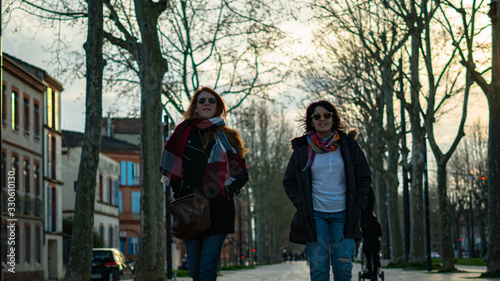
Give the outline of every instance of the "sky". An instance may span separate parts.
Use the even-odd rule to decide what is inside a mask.
[[[3,26],[3,37],[2,44],[3,51],[22,60],[45,70],[64,85],[64,90],[61,96],[62,130],[84,131],[85,119],[85,79],[70,78],[64,75],[56,75],[59,64],[54,62],[54,56],[52,50],[54,46],[54,30],[61,29],[60,37],[69,44],[64,47],[69,50],[83,52],[83,44],[86,39],[84,26],[77,26],[71,27],[64,23],[49,30],[42,28],[35,18],[23,16],[13,16],[7,26]],[[288,46],[296,55],[305,54],[311,50],[310,42],[312,34],[308,26],[298,21],[283,24],[283,28],[299,41],[292,45]],[[470,124],[481,117],[483,124],[487,124],[488,116],[488,108],[486,99],[479,89],[472,95],[469,105],[467,123]],[[452,114],[437,123],[437,132],[450,132],[440,134],[439,139],[444,142],[456,133],[455,128],[460,116]],[[106,115],[108,111],[118,108],[124,112],[128,109],[127,101],[119,100],[113,93],[105,92],[103,96],[103,114]],[[21,15],[22,11],[17,11],[13,14]]]

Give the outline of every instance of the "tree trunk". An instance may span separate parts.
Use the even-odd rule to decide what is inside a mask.
[[[85,132],[83,140],[81,157],[78,176],[72,236],[72,240],[65,279],[67,281],[85,281],[90,280],[92,265],[92,260],[94,212],[94,207],[97,171],[99,159],[101,132],[102,106],[102,82],[103,70],[105,63],[102,52],[103,38],[103,0],[88,0],[88,34],[87,41],[84,45],[86,56],[86,113]]]
[[[498,9],[498,0],[491,0],[489,15],[492,23],[492,77],[490,91],[486,92],[489,106],[489,127],[488,150],[488,175],[487,179],[488,183],[488,211],[489,238],[488,253],[486,257],[487,265],[487,273],[492,274],[500,274],[500,224],[498,223],[500,220],[500,9]]]
[[[373,186],[376,200],[375,209],[374,209],[377,216],[377,220],[381,227],[383,235],[380,240],[381,242],[381,251],[382,258],[386,259],[388,257],[387,228],[387,207],[385,203],[387,198],[386,197],[386,184],[383,171],[377,170],[379,169],[374,169],[372,173],[373,175]],[[373,163],[379,163],[383,166],[383,161],[381,158],[379,161]],[[378,164],[371,164],[376,165]]]
[[[440,220],[440,227],[441,255],[443,264],[442,271],[451,271],[455,269],[453,259],[452,239],[451,230],[450,215],[448,203],[447,188],[447,180],[446,161],[438,161],[438,169],[437,173],[438,189],[438,193]]]
[[[420,264],[425,262],[425,242],[423,202],[423,176],[424,164],[423,145],[422,140],[424,136],[424,132],[421,125],[420,112],[419,92],[420,88],[419,73],[419,59],[420,37],[420,32],[417,27],[412,27],[410,31],[411,32],[412,46],[410,61],[411,81],[411,103],[409,111],[412,135],[411,164],[410,168],[411,176],[410,203],[411,229],[410,233],[411,241],[409,260],[409,264]]]
[[[135,7],[136,16],[141,33],[141,42],[138,46],[137,60],[139,67],[139,73],[141,92],[141,119],[142,123],[141,146],[141,172],[142,176],[141,207],[141,238],[137,261],[136,280],[143,281],[149,281],[164,280],[164,220],[163,204],[164,196],[163,188],[160,180],[161,176],[158,168],[162,148],[161,117],[162,109],[161,96],[162,80],[167,68],[166,60],[162,56],[159,44],[157,25],[159,13],[156,7],[156,3],[146,0],[135,0]]]
[[[383,86],[386,109],[386,119],[387,121],[386,138],[388,154],[387,161],[387,169],[385,179],[386,183],[387,203],[387,212],[389,233],[386,233],[389,237],[391,251],[390,256],[392,263],[399,263],[404,261],[404,256],[402,235],[399,215],[400,213],[399,206],[398,185],[399,187],[398,172],[399,146],[399,139],[396,133],[394,111],[394,102],[393,93],[394,86],[391,69],[392,61],[388,57],[384,60],[383,71]]]
[[[486,257],[487,265],[487,272],[493,274],[493,273],[500,274],[500,223],[498,223],[500,220],[500,78],[500,68],[497,73],[498,76],[492,82],[492,90],[488,96],[489,108],[489,128],[488,151],[488,175],[487,179],[488,183],[488,211],[489,238],[488,253]],[[494,48],[498,53],[497,59],[493,61],[493,69],[500,67],[500,36],[499,36],[497,44]],[[493,31],[499,33],[500,31],[500,26],[498,26],[498,20],[496,20],[497,23],[493,25]]]

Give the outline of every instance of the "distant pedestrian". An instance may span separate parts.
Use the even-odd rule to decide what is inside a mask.
[[[362,210],[367,206],[367,194],[371,188],[371,171],[363,152],[354,138],[356,132],[344,133],[340,115],[332,104],[326,100],[310,103],[302,120],[305,131],[304,135],[292,140],[293,153],[289,161],[283,182],[286,193],[297,210],[291,222],[290,241],[295,243],[306,244],[307,255],[309,260],[311,281],[328,281],[331,264],[335,281],[352,280],[352,259],[354,255],[355,241],[361,239],[360,219]]]
[[[161,163],[162,180],[168,184],[174,192],[174,199],[193,193],[194,188],[204,193],[209,199],[211,226],[203,235],[194,239],[185,241],[189,272],[194,281],[216,280],[219,262],[224,241],[229,233],[234,233],[235,225],[235,208],[233,198],[245,184],[249,177],[247,168],[244,158],[246,151],[242,139],[236,131],[227,127],[223,118],[226,114],[225,104],[219,94],[209,87],[203,87],[195,92],[191,103],[185,115],[185,121],[179,124],[165,145]]]
[[[381,244],[379,239],[382,235],[381,227],[377,220],[376,216],[373,214],[370,222],[366,225],[362,226],[363,248],[362,248],[366,258],[366,266],[367,272],[363,273],[362,277],[366,278],[370,278],[372,280],[376,280],[376,274],[378,274],[378,270],[380,267],[380,262],[379,253],[381,248]]]

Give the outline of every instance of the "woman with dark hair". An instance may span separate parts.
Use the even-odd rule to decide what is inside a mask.
[[[340,115],[331,103],[325,100],[312,103],[308,106],[302,121],[305,129],[305,135],[292,140],[293,153],[289,161],[283,182],[285,192],[297,210],[291,222],[290,241],[296,243],[305,244],[310,267],[311,280],[329,281],[330,263],[335,281],[352,280],[352,259],[354,255],[355,241],[361,240],[360,220],[362,210],[366,208],[368,192],[371,188],[371,172],[365,156],[359,145],[354,139],[355,132],[344,133]]]
[[[245,184],[249,177],[244,157],[247,151],[239,134],[226,126],[223,118],[226,114],[225,104],[219,94],[209,87],[203,87],[195,92],[191,104],[185,114],[185,121],[179,124],[165,145],[161,161],[160,170],[163,176],[162,181],[169,185],[174,193],[174,199],[193,193],[196,188],[209,198],[209,204],[211,225],[208,230],[199,237],[185,241],[189,272],[193,280],[216,280],[221,251],[225,240],[229,233],[234,233],[235,209],[233,198]]]

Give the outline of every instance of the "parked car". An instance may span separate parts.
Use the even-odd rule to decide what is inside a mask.
[[[440,256],[438,252],[431,252],[431,256],[430,254],[431,258],[439,258]]]
[[[118,280],[129,279],[133,278],[133,268],[125,256],[122,252],[115,248],[94,248],[92,256],[92,265],[91,280]]]

